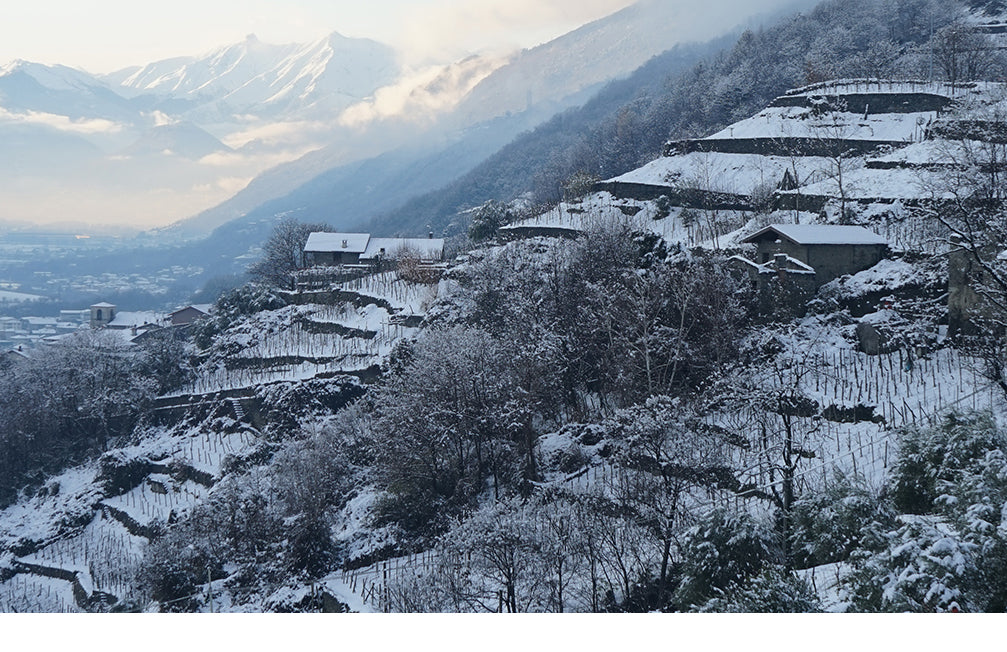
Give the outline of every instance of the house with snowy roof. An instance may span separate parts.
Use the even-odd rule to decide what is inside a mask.
[[[856,273],[872,267],[884,258],[888,248],[887,239],[861,226],[803,224],[777,224],[768,226],[741,241],[746,244],[755,244],[757,248],[756,263],[764,265],[776,259],[777,254],[783,254],[811,268],[819,287],[843,275]]]
[[[313,232],[309,236],[304,249],[304,266],[322,266],[372,264],[385,260],[397,260],[404,252],[413,252],[423,261],[439,262],[443,259],[444,239],[433,238],[432,232],[428,238],[374,238],[368,233],[343,233]]]
[[[105,329],[112,332],[122,332],[123,340],[127,343],[148,332],[165,327],[168,323],[166,316],[158,312],[142,311],[138,312],[128,311],[120,311],[114,304],[104,303],[93,304],[90,308],[91,317],[89,326],[93,329]]]
[[[213,308],[212,304],[193,304],[178,309],[168,314],[168,319],[171,326],[185,326],[205,318],[210,314]]]
[[[754,244],[756,248],[755,261],[738,255],[730,259],[730,265],[748,276],[758,297],[760,311],[767,314],[782,309],[797,313],[803,312],[803,307],[821,286],[841,276],[854,274],[873,267],[885,257],[889,245],[884,238],[863,227],[840,225],[779,224],[768,226],[741,241],[745,244]]]

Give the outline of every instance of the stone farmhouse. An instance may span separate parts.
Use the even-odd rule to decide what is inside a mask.
[[[367,264],[374,265],[387,260],[397,260],[404,252],[414,252],[424,262],[439,262],[443,259],[444,249],[444,239],[433,238],[432,232],[428,238],[375,238],[365,233],[341,233],[315,232],[310,234],[304,249],[304,263],[305,267]]]
[[[195,304],[182,307],[168,314],[168,321],[171,326],[186,326],[194,323],[209,316],[213,309],[213,304]]]
[[[781,303],[793,311],[799,311],[821,286],[843,275],[854,274],[873,267],[885,257],[889,245],[884,238],[865,228],[858,226],[777,224],[769,226],[744,239],[743,243],[757,245],[755,261],[737,255],[730,260],[733,266],[747,274],[758,294],[762,312],[770,312]]]
[[[861,226],[795,224],[769,225],[741,242],[757,245],[757,257],[760,264],[770,263],[779,254],[784,254],[812,268],[819,286],[846,274],[854,274],[874,266],[883,259],[888,248],[888,243],[883,237]]]

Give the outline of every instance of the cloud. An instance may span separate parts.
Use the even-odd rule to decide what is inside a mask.
[[[66,132],[84,135],[109,134],[119,133],[123,130],[123,126],[113,121],[102,119],[87,119],[73,120],[69,117],[55,114],[32,111],[24,113],[13,113],[0,107],[0,122],[28,124],[45,126]]]
[[[454,107],[473,88],[490,74],[508,61],[508,57],[477,57],[473,56],[454,64],[429,66],[407,73],[394,84],[378,89],[371,98],[351,106],[340,115],[339,124],[349,127],[360,127],[372,122],[393,117],[400,117],[412,122],[425,122]]]
[[[284,149],[267,153],[215,152],[198,159],[198,164],[211,168],[236,169],[262,171],[280,164],[298,159],[315,148]]]
[[[151,118],[155,127],[174,125],[179,123],[178,119],[168,115],[158,110],[154,110],[150,115]]]
[[[221,138],[222,142],[233,149],[238,149],[252,143],[272,147],[287,145],[315,143],[319,140],[318,136],[331,130],[331,125],[324,122],[313,121],[256,122]]]

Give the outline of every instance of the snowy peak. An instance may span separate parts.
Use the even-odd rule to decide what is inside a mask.
[[[158,125],[144,133],[139,139],[122,153],[130,156],[145,155],[165,155],[178,156],[196,161],[212,153],[232,151],[228,147],[206,131],[191,122],[182,122],[177,124]]]
[[[39,85],[45,88],[58,91],[79,90],[87,90],[97,87],[106,88],[106,84],[87,72],[60,65],[50,66],[18,59],[0,68],[0,78],[11,77],[22,75],[30,78]]]
[[[173,58],[152,63],[140,68],[113,73],[106,78],[112,83],[120,85],[125,91],[135,94],[149,93],[179,97],[219,96],[240,87],[251,79],[272,67],[279,60],[296,50],[297,45],[268,45],[251,35],[245,41],[214,50],[202,56]]]
[[[105,79],[129,95],[149,94],[193,101],[219,115],[230,113],[269,115],[285,111],[298,111],[313,107],[328,109],[343,108],[354,100],[368,96],[378,88],[393,81],[399,73],[395,52],[389,47],[368,39],[347,38],[337,33],[333,33],[310,44],[267,45],[251,34],[242,42],[218,49],[199,57],[174,58],[152,63],[138,69],[128,69],[108,75]]]
[[[137,119],[137,113],[127,100],[113,91],[101,80],[86,72],[60,65],[50,66],[21,60],[17,60],[0,68],[0,109],[15,113],[34,112],[66,117],[72,120],[91,119],[101,119],[129,123]]]

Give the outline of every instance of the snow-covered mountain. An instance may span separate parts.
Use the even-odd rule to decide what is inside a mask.
[[[113,90],[102,80],[84,71],[60,65],[50,66],[21,60],[17,60],[0,67],[0,108],[6,112],[19,113],[29,112],[62,116],[70,120],[104,119],[119,122],[131,122],[139,116],[135,107],[125,98]]]
[[[71,68],[19,61],[0,67],[0,140],[5,146],[0,156],[10,164],[0,186],[5,202],[4,220],[62,220],[120,222],[135,225],[136,213],[160,224],[187,217],[226,200],[264,170],[318,148],[340,136],[331,129],[339,113],[397,79],[400,73],[394,50],[376,42],[333,34],[314,43],[279,45],[264,44],[253,37],[202,56],[175,58],[102,76]],[[90,197],[88,202],[66,202],[73,195]]]
[[[666,51],[678,43],[703,42],[741,25],[760,12],[792,5],[795,9],[811,3],[782,1],[739,9],[736,3],[725,0],[710,0],[701,4],[685,0],[642,0],[624,9],[590,23],[551,41],[520,53],[510,64],[497,70],[472,91],[457,108],[455,119],[463,124],[477,122],[546,102],[555,102],[589,87],[626,75],[660,52]]]
[[[312,186],[315,194],[327,175],[341,175],[339,168],[352,165],[363,171],[357,185],[367,188],[383,175],[361,160],[372,157],[408,144],[416,162],[464,141],[480,155],[467,161],[467,169],[453,169],[451,179],[472,168],[521,132],[532,129],[560,111],[581,104],[604,83],[629,74],[649,59],[680,43],[717,37],[754,16],[756,9],[734,13],[730,20],[709,20],[709,14],[679,0],[645,0],[535,48],[521,52],[500,62],[474,57],[447,67],[429,78],[419,77],[411,88],[403,83],[380,89],[372,100],[353,105],[342,116],[341,121],[354,129],[332,145],[265,172],[235,196],[189,220],[170,227],[171,232],[190,236],[207,232],[231,220],[252,216],[261,220],[263,208],[273,213],[296,213],[305,209],[303,188]],[[426,139],[428,146],[417,148],[416,127],[401,128],[421,115],[439,137]],[[366,147],[346,148],[346,144],[360,138],[359,129],[367,128]],[[804,6],[808,0],[780,1],[777,6]],[[481,131],[493,149],[479,149],[478,135]],[[409,187],[413,176],[401,180],[397,187]],[[711,0],[715,5],[726,5],[725,0]],[[374,146],[383,139],[384,148]]]
[[[243,42],[218,49],[203,56],[174,58],[116,72],[106,76],[105,80],[124,94],[134,96],[152,94],[159,97],[191,102],[192,111],[209,119],[225,120],[236,115],[282,118],[340,110],[371,95],[375,90],[394,81],[400,72],[394,49],[372,40],[349,38],[334,33],[310,44],[271,45],[261,42],[252,34]]]
[[[174,124],[158,125],[145,132],[139,139],[122,152],[126,155],[131,156],[155,154],[179,156],[193,160],[198,160],[213,153],[230,151],[232,150],[205,130],[190,122],[182,122]]]
[[[74,214],[72,219],[134,223],[134,214],[147,215],[147,228],[200,215],[196,228],[181,230],[201,236],[214,227],[287,194],[329,170],[419,143],[435,143],[442,151],[488,120],[520,116],[509,124],[523,131],[582,101],[604,82],[628,74],[649,58],[685,40],[698,40],[723,33],[748,16],[736,11],[729,22],[692,9],[679,0],[645,0],[539,47],[511,56],[476,56],[420,70],[402,68],[392,48],[368,39],[348,38],[336,33],[309,44],[270,45],[253,37],[199,56],[176,57],[99,76],[68,68],[16,62],[0,71],[0,131],[14,124],[23,140],[26,124],[52,138],[52,131],[88,141],[116,163],[89,165],[86,189],[96,201],[90,215]],[[64,218],[65,205],[45,207],[50,191],[35,199],[17,190],[18,179],[0,180],[0,191],[8,192],[7,219],[53,214],[52,222]],[[128,177],[143,187],[124,189],[121,158],[168,151],[177,154],[170,170],[163,170],[163,156],[149,156],[128,168]],[[47,187],[72,195],[81,182],[71,174],[42,180]],[[163,126],[191,123],[185,145],[163,142],[181,137]],[[64,157],[58,148],[40,148],[35,155],[56,161]],[[141,204],[157,195],[156,208]],[[249,187],[247,197],[234,195]],[[192,128],[207,132],[197,138]],[[504,137],[497,130],[493,143]],[[777,0],[780,7],[792,0]]]

